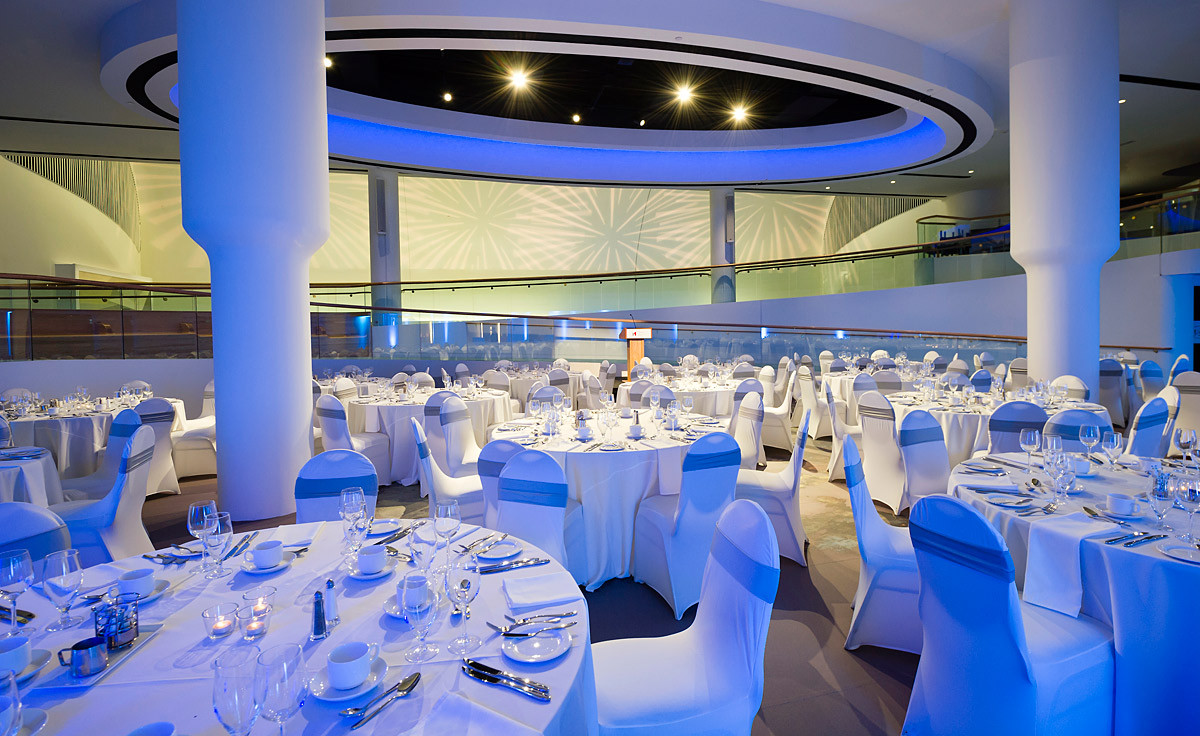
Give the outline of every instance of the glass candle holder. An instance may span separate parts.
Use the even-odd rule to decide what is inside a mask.
[[[255,615],[260,616],[270,613],[273,609],[275,604],[276,588],[271,586],[262,586],[246,592],[242,595],[243,604],[252,607]]]
[[[260,608],[258,604],[242,606],[236,613],[238,625],[244,640],[248,642],[256,641],[266,635],[269,623],[270,609],[269,605]]]
[[[204,610],[201,614],[206,635],[211,640],[216,640],[232,634],[238,628],[237,621],[238,603],[227,602],[216,605]]]

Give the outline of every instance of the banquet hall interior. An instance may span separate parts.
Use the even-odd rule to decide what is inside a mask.
[[[1200,371],[1200,17],[1194,0],[850,0],[672,0],[598,3],[395,0],[12,0],[0,10],[0,602],[0,735],[400,734],[1129,735],[1198,733],[1195,620],[1200,604]]]

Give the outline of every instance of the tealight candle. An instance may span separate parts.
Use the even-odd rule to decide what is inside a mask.
[[[252,612],[255,617],[259,617],[264,615],[270,611],[270,606],[265,603],[261,602],[256,604],[252,608]]]
[[[218,619],[212,626],[211,633],[214,638],[217,638],[225,636],[232,632],[233,622],[227,619]]]
[[[236,615],[244,641],[254,641],[264,636],[267,632],[269,620],[270,606],[265,606],[265,613],[256,613],[258,605],[240,607]]]
[[[206,634],[210,640],[215,640],[229,635],[236,629],[238,604],[231,602],[227,602],[216,605],[204,610],[201,615]]]

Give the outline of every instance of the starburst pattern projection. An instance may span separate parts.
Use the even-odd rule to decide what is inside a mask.
[[[553,186],[426,178],[402,178],[400,184],[403,273],[413,280],[468,278],[513,274],[595,273],[702,265],[708,261],[708,194],[695,191]]]
[[[823,239],[833,197],[824,195],[738,192],[735,199],[736,245],[738,262],[746,262],[819,255],[824,251]]]

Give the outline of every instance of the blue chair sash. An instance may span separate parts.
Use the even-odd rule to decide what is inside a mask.
[[[417,445],[419,458],[422,459],[428,458],[431,454],[427,442],[418,442]]]
[[[991,387],[991,378],[986,379],[973,379],[971,382],[975,389],[981,391],[988,391]]]
[[[455,410],[440,413],[440,422],[443,426],[453,423],[463,421],[470,421],[469,410],[465,409]]]
[[[142,451],[127,457],[122,457],[119,467],[119,473],[128,473],[145,464],[151,461],[154,451],[154,446]]]
[[[34,561],[40,560],[52,552],[68,549],[70,545],[70,535],[67,527],[64,525],[59,527],[18,539],[12,541],[0,546],[0,553],[5,553],[21,549],[27,550]]]
[[[507,463],[507,460],[491,460],[480,458],[477,463],[477,469],[480,476],[493,477],[498,477]]]
[[[435,417],[440,416],[441,410],[441,404],[434,404],[426,403],[423,409],[424,416],[429,417]]]
[[[848,489],[865,481],[865,475],[860,461],[844,468],[845,477]]]
[[[346,420],[345,412],[341,409],[335,408],[324,408],[318,407],[316,410],[318,417],[341,420]]]
[[[881,407],[875,407],[865,406],[860,404],[858,408],[860,417],[865,417],[893,422],[895,422],[894,411],[889,408]]]
[[[764,564],[748,556],[739,548],[718,528],[710,550],[710,556],[750,593],[767,604],[772,604],[777,592],[780,572],[777,567]]]
[[[561,508],[566,508],[568,492],[566,483],[560,482],[501,477],[498,492],[498,499],[502,501]]]
[[[899,433],[899,443],[902,447],[931,442],[940,442],[944,440],[943,434],[940,427],[935,426],[926,428],[912,429],[901,429]]]
[[[140,424],[124,423],[113,423],[110,428],[109,436],[125,438],[131,437],[136,430],[141,426]]]
[[[1121,376],[1125,372],[1121,369],[1104,368],[1099,370],[1099,375],[1103,377],[1110,377]]]
[[[1009,420],[993,418],[989,420],[989,431],[1007,433],[1019,434],[1022,429],[1037,429],[1040,431],[1045,425],[1045,421],[1033,419],[1025,420],[1013,419]]]
[[[683,463],[683,473],[695,470],[708,469],[740,465],[741,459],[740,447],[713,453],[689,452],[685,457]]]
[[[1147,376],[1161,378],[1163,375],[1162,368],[1156,364],[1146,365],[1141,367],[1140,372],[1143,377]]]
[[[153,423],[172,422],[175,417],[175,413],[173,409],[171,411],[153,412],[139,415],[143,424]]]
[[[372,473],[366,475],[354,477],[319,478],[297,478],[295,489],[295,498],[300,499],[331,497],[339,497],[342,490],[347,488],[358,487],[362,489],[365,495],[376,496],[378,492],[377,476]]]
[[[1069,440],[1079,441],[1080,427],[1084,425],[1075,425],[1063,423],[1056,423],[1052,420],[1045,425],[1045,433],[1062,437]],[[1101,434],[1105,433],[1105,426],[1096,424],[1091,426],[1098,426]]]
[[[949,537],[910,520],[909,527],[910,536],[914,547],[1009,583],[1014,582],[1014,567],[1008,550],[987,548]]]
[[[1166,411],[1149,414],[1143,413],[1135,426],[1136,429],[1146,429],[1161,426],[1167,423],[1168,416]]]

